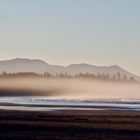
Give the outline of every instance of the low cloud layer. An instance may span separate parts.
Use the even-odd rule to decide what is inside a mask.
[[[72,100],[70,99],[79,100],[87,100],[106,99],[140,99],[140,84],[128,83],[102,82],[90,80],[67,79],[35,79],[27,78],[29,79],[23,78],[16,79],[11,78],[13,79],[1,79],[0,82],[0,96],[40,96],[44,95],[49,99],[63,99]]]

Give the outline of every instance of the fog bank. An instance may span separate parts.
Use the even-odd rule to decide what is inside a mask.
[[[17,78],[13,78],[9,79],[0,79],[0,96],[40,96],[44,95],[49,99],[62,99],[73,100],[71,99],[78,100],[85,100],[106,99],[119,99],[117,98],[127,99],[131,98],[132,99],[140,99],[140,84],[116,82],[102,82],[90,80],[70,79],[47,79],[39,78],[35,79],[31,78],[21,78],[15,79]]]

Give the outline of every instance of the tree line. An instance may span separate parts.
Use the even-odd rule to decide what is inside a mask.
[[[104,73],[93,74],[89,73],[82,74],[84,73],[79,73],[75,75],[70,75],[66,73],[64,74],[60,74],[62,73],[54,75],[48,72],[46,72],[42,74],[40,74],[32,72],[26,72],[12,73],[8,73],[4,71],[4,73],[3,71],[0,75],[0,78],[10,78],[14,77],[17,78],[23,77],[27,78],[25,77],[29,78],[27,77],[40,78],[72,78],[87,79],[99,80],[106,81],[122,81],[133,82],[137,82],[135,78],[131,76],[128,76],[124,74],[118,73],[114,74]]]

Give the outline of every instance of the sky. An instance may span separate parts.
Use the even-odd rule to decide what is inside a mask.
[[[134,73],[140,75],[140,7],[140,0],[0,0],[0,60],[10,59],[15,58],[25,58],[42,59],[51,64],[68,65],[74,63],[85,63],[102,66],[103,65],[118,65],[129,71]]]

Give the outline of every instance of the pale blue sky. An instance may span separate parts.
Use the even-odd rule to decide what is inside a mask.
[[[117,64],[131,72],[133,72],[140,75],[140,0],[0,0],[0,59],[6,59],[19,57],[36,58],[42,59],[46,61],[51,64],[56,64],[67,65],[71,63],[89,63],[95,65],[110,65]]]

